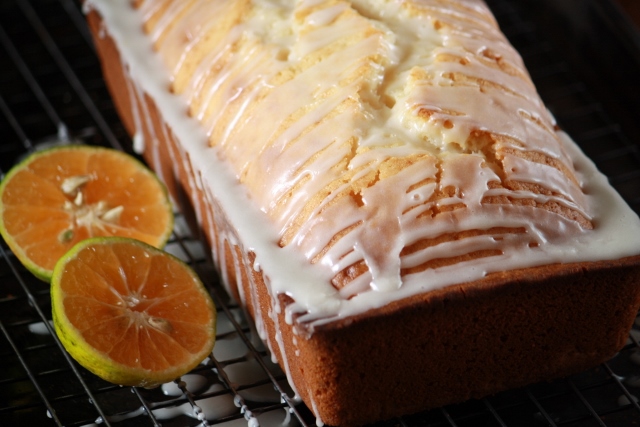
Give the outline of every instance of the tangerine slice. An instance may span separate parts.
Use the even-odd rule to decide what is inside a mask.
[[[216,313],[211,298],[196,273],[187,265],[172,255],[137,240],[118,237],[98,237],[84,240],[75,246],[59,260],[55,267],[51,283],[52,314],[55,331],[69,354],[84,367],[105,380],[116,384],[151,388],[173,380],[190,371],[211,353],[215,340]]]
[[[78,242],[86,238],[112,235],[134,238],[160,248],[166,244],[173,227],[173,211],[166,189],[153,172],[132,156],[114,149],[82,145],[66,145],[34,153],[12,168],[0,184],[0,232],[10,248],[17,257],[31,272],[44,281],[49,281],[56,261]]]

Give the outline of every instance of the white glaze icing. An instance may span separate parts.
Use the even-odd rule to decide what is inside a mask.
[[[295,313],[311,334],[314,326],[350,316],[432,289],[477,280],[492,272],[554,263],[616,259],[640,253],[640,221],[567,135],[555,129],[555,123],[537,95],[518,55],[502,36],[485,4],[477,0],[452,0],[448,9],[438,0],[410,1],[255,1],[250,14],[239,16],[223,35],[214,32],[240,2],[222,2],[205,7],[199,2],[185,2],[181,21],[174,20],[176,9],[171,5],[146,36],[141,23],[154,13],[155,2],[144,1],[136,12],[126,0],[87,0],[86,5],[102,14],[108,34],[115,40],[136,90],[152,98],[166,122],[165,130],[181,142],[174,156],[190,173],[189,191],[202,193],[211,210],[198,220],[219,238],[213,245],[213,260],[225,265],[224,241],[243,250],[231,253],[236,275],[259,268],[273,295],[272,308],[264,314],[255,303],[257,330],[265,338],[263,319],[280,311],[276,296],[285,293],[295,301],[284,309],[289,321]],[[490,256],[409,274],[409,269],[426,265],[430,260],[460,256],[478,251],[492,251]],[[471,237],[431,245],[400,255],[412,244],[463,230],[482,231]],[[339,290],[330,283],[334,275],[363,260],[368,270]],[[541,207],[551,202],[594,223],[593,231]],[[412,161],[402,171],[371,180],[393,158]],[[543,186],[542,191],[506,188],[507,181]],[[203,42],[209,49],[196,66],[188,56],[199,48]],[[524,201],[537,207],[488,201],[500,197]],[[478,132],[495,137],[490,147],[480,147]],[[496,226],[520,230],[517,234],[496,231]],[[319,204],[307,205],[309,198],[321,194]],[[244,302],[257,296],[240,294]],[[211,217],[219,218],[214,230]]]

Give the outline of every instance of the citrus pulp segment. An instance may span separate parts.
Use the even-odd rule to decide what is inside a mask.
[[[0,184],[0,232],[12,251],[25,266],[42,280],[49,281],[55,262],[75,244],[88,237],[113,235],[135,238],[157,247],[163,247],[171,233],[173,225],[173,210],[165,187],[145,165],[130,155],[113,149],[81,145],[66,145],[34,153],[12,168]]]
[[[216,314],[212,300],[195,272],[187,265],[172,255],[134,239],[114,237],[84,239],[56,263],[51,284],[52,312],[55,331],[70,355],[91,372],[112,383],[131,386],[152,387],[171,381],[191,370],[211,353],[215,340]]]

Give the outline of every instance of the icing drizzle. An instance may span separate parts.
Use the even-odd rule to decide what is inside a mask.
[[[487,273],[546,264],[620,258],[640,253],[640,221],[566,135],[561,132],[539,98],[517,53],[504,38],[487,7],[479,0],[374,1],[306,0],[291,2],[273,0],[220,2],[190,1],[139,1],[134,11],[127,0],[87,0],[86,5],[99,11],[119,48],[136,93],[151,96],[181,147],[175,155],[192,174],[191,191],[202,193],[216,216],[227,221],[213,225],[210,217],[199,218],[218,239],[213,245],[214,259],[224,266],[225,244],[238,246],[244,255],[231,251],[237,276],[242,274],[242,263],[261,270],[274,296],[272,311],[256,315],[273,317],[279,310],[276,295],[287,294],[295,301],[285,308],[289,320],[294,313],[310,334],[314,326],[360,313],[418,293],[484,277]],[[255,253],[254,262],[242,258]],[[140,127],[149,119],[138,117]]]

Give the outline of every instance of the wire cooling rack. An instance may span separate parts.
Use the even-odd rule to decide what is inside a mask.
[[[178,211],[175,230],[167,248],[195,268],[212,293],[219,311],[218,343],[211,358],[181,380],[153,390],[114,386],[93,376],[70,359],[51,330],[49,288],[24,269],[3,242],[0,246],[0,426],[251,426],[314,426],[316,421],[304,405],[296,402],[282,372],[274,365],[240,310],[222,291],[199,239],[192,234]],[[543,98],[562,125],[590,155],[636,212],[640,211],[640,133],[635,133],[639,110],[633,103],[640,93],[635,85],[614,93],[593,82],[625,83],[607,68],[634,74],[640,49],[622,28],[626,26],[607,1],[599,0],[570,1],[488,0],[504,31],[523,56]],[[0,0],[0,174],[4,174],[22,157],[38,147],[62,140],[113,147],[132,153],[131,142],[117,116],[106,89],[79,4],[74,0]],[[413,426],[533,426],[631,426],[640,424],[640,367],[640,320],[630,335],[627,345],[611,360],[592,370],[550,383],[538,384],[479,400],[380,423],[378,427]],[[599,53],[622,51],[627,68],[592,59],[588,49],[577,49],[576,29],[586,21],[591,26],[595,18],[608,25],[599,28]],[[584,21],[565,20],[561,6],[581,11]],[[602,40],[602,28],[610,30],[609,40]]]

